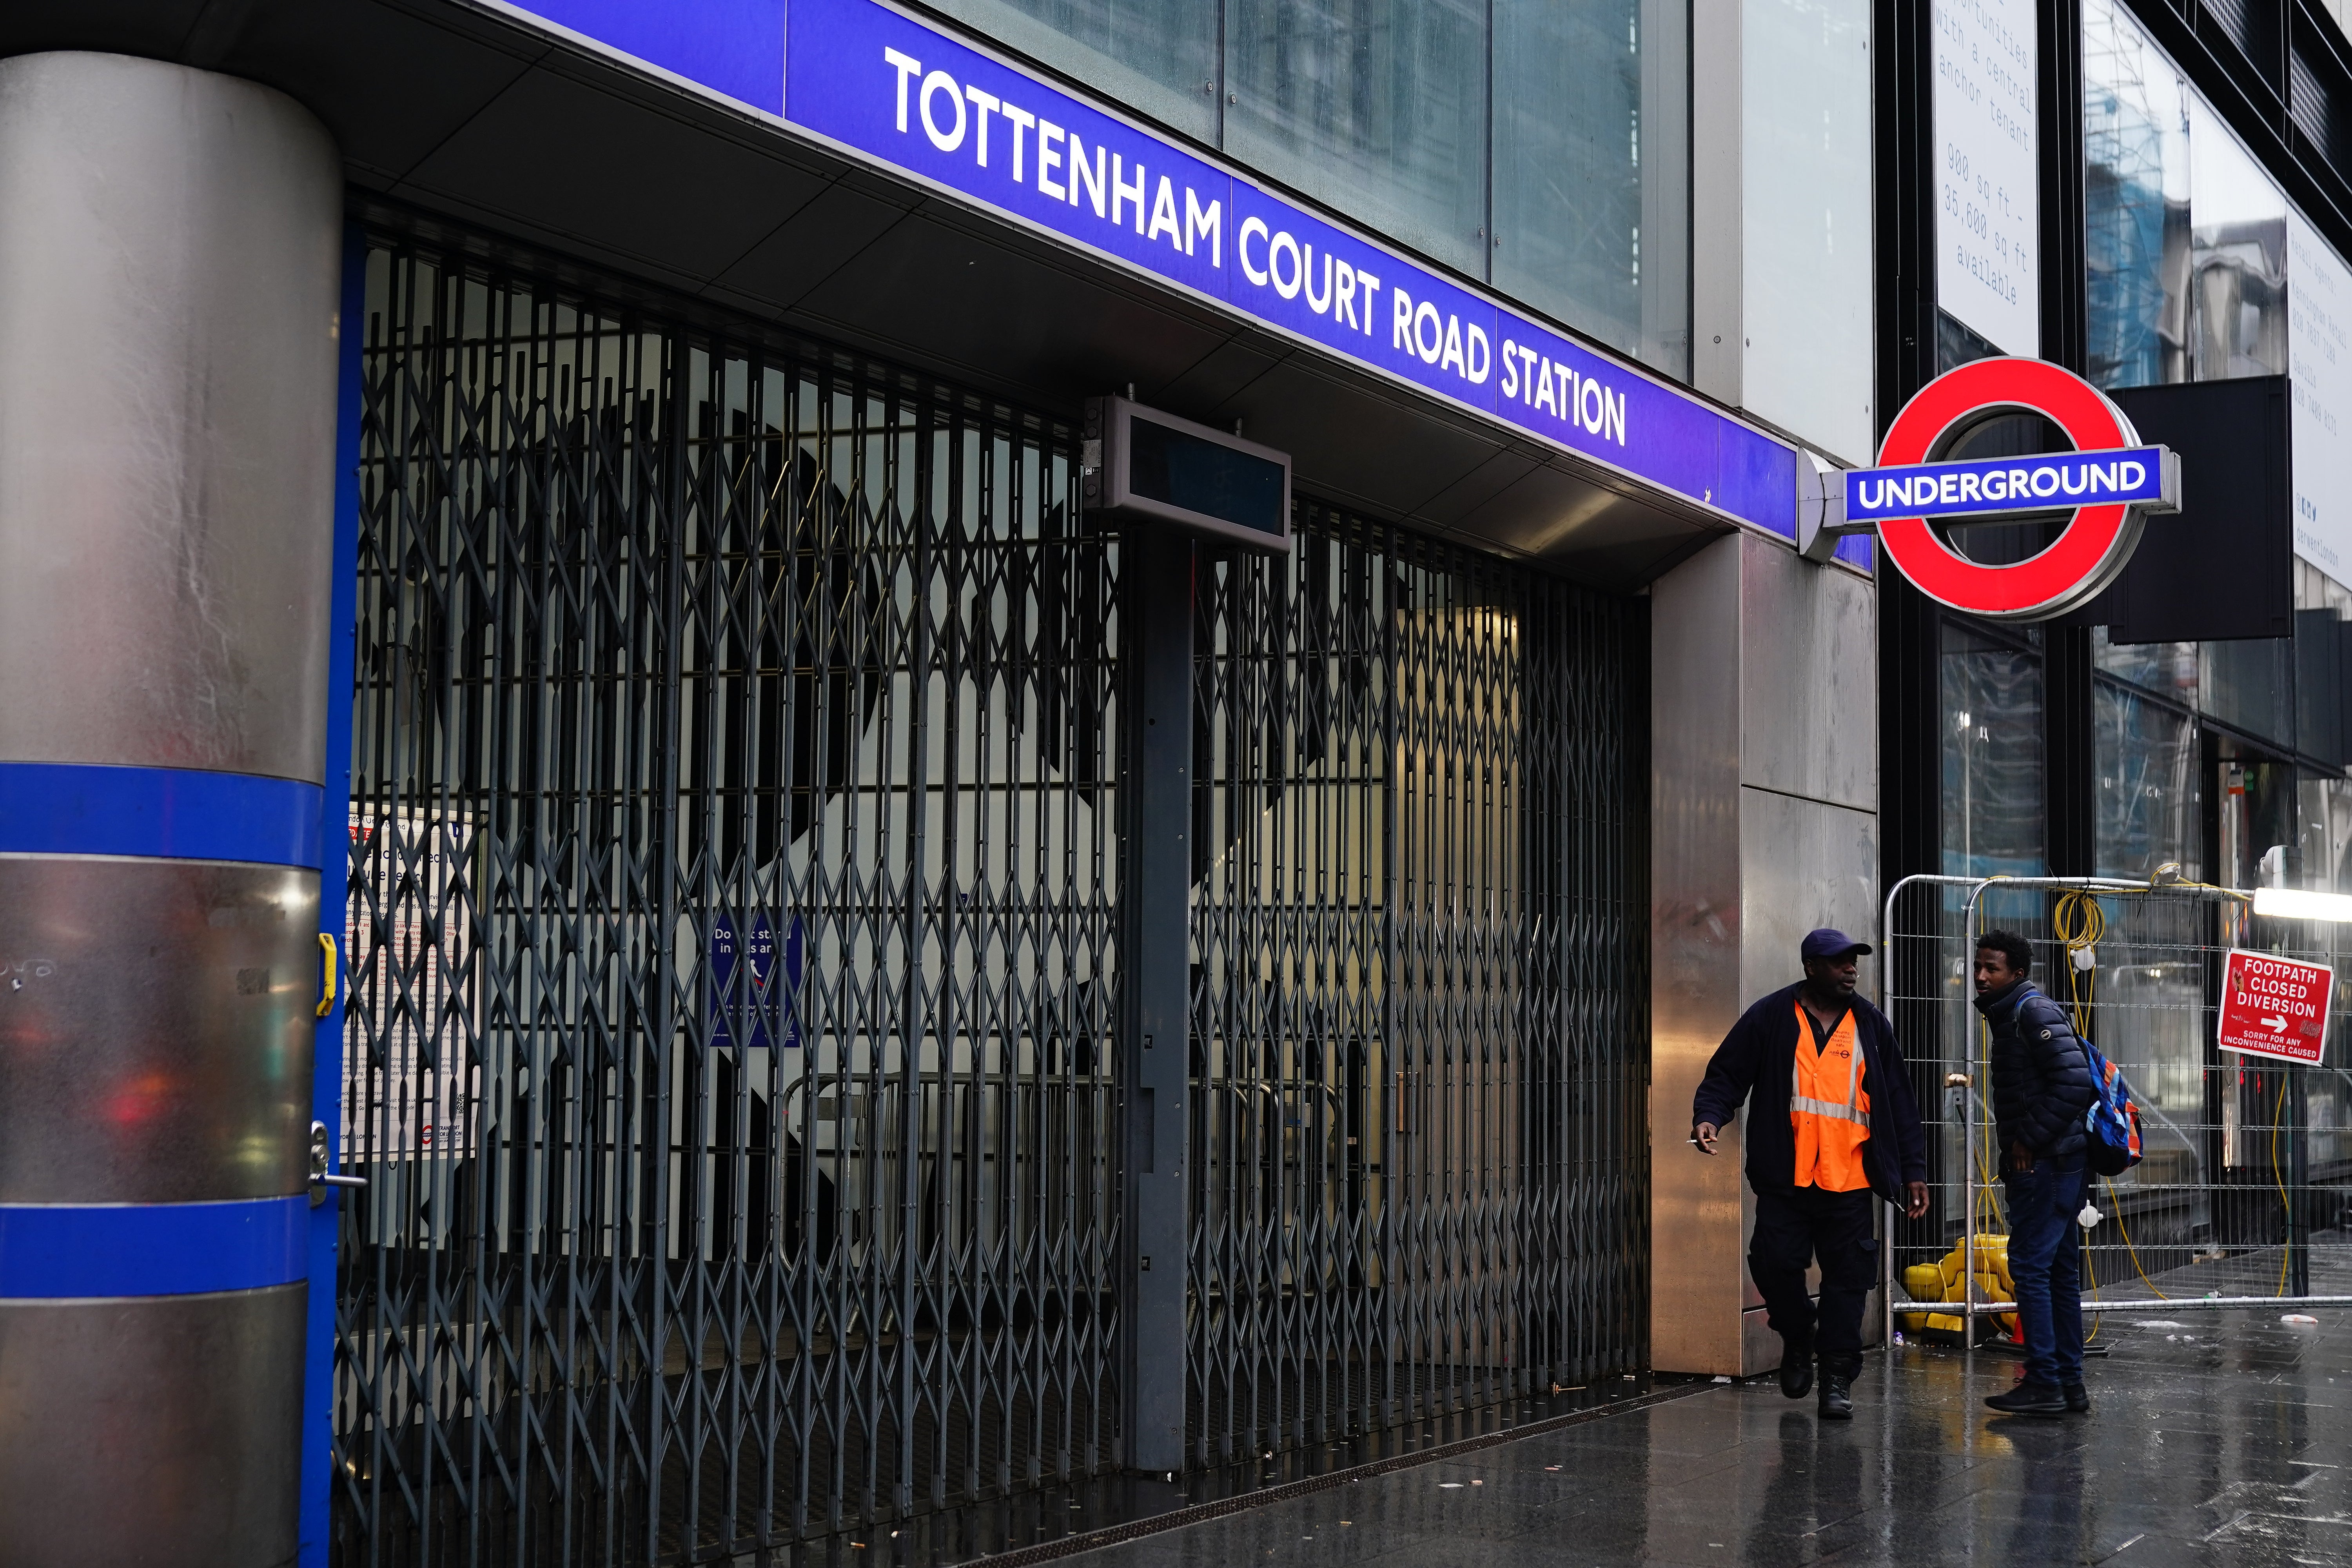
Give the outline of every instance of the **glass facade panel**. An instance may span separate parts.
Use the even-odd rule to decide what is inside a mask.
[[[2200,645],[2201,710],[2228,724],[2291,749],[2294,742],[2294,643],[2288,638],[2206,642]]]
[[[2126,386],[2280,374],[2287,371],[2287,202],[2282,191],[2147,36],[2111,0],[2088,0],[2084,12],[2084,114],[2090,373],[2101,385]]]
[[[2188,379],[2186,313],[2190,187],[2187,88],[2172,64],[2112,0],[2084,0],[2083,57],[2090,378],[2105,387],[2161,384]]]
[[[1224,146],[1234,156],[1450,266],[1485,276],[1486,44],[1486,6],[1454,0],[1237,0],[1227,9],[1229,87]]]
[[[2190,182],[2189,336],[2191,377],[2197,381],[2284,374],[2288,368],[2286,308],[2286,204],[2284,195],[2200,98],[2189,97]]]
[[[1741,10],[1743,245],[1740,269],[1743,405],[1853,462],[1867,462],[1874,453],[1873,361],[1871,9],[1860,0],[1753,0]]]
[[[1218,6],[1171,0],[938,0],[935,9],[1443,264],[1680,379],[1690,375],[1689,11],[1687,0],[1229,0]],[[1793,269],[1807,297],[1860,300],[1838,318],[1858,329],[1860,385],[1835,395],[1867,443],[1868,259],[1866,15],[1842,0],[1833,16],[1794,0],[1788,41],[1809,69],[1823,47],[1853,53],[1835,125],[1797,135],[1800,149],[1820,142],[1858,171],[1862,206],[1828,212]],[[1820,332],[1808,330],[1791,339],[1804,357],[1801,388],[1819,383]],[[1787,175],[1809,202],[1822,189],[1819,151]],[[1818,251],[1847,258],[1853,273],[1824,281]],[[1816,83],[1804,90],[1807,126],[1822,104]]]
[[[2347,621],[2352,621],[2352,593],[2307,563],[2296,561],[2294,643],[2297,749],[2311,758],[2339,767],[2352,758],[2352,727],[2345,723],[2346,664],[2352,656],[2352,637],[2347,637]]]
[[[2095,852],[2097,876],[2141,879],[2166,863],[2178,863],[2192,879],[2201,875],[2200,741],[2191,717],[2104,680],[2096,683],[2095,699],[2097,782]]]
[[[1943,872],[1947,875],[2032,877],[2045,874],[2042,670],[2039,655],[1969,636],[1957,627],[1947,626],[1941,665],[1941,705],[1945,719],[1942,767]]]
[[[1075,78],[1088,87],[1202,141],[1214,142],[1219,123],[1217,7],[1184,0],[933,0],[932,8]]]
[[[2121,644],[2110,642],[2108,627],[2093,628],[2094,662],[2098,670],[2194,709],[2199,704],[2200,659],[2197,642]]]
[[[1493,277],[1496,286],[1680,377],[1688,374],[1688,124],[1686,5],[1651,0],[1494,0]]]

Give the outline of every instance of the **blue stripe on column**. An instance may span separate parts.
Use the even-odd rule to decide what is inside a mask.
[[[300,1195],[252,1200],[146,1205],[0,1205],[0,1299],[154,1297],[263,1288],[298,1281],[307,1277],[308,1200]]]
[[[0,852],[163,857],[273,864],[315,868],[320,866],[324,792],[317,785],[288,779],[198,770],[20,762],[0,763]]]

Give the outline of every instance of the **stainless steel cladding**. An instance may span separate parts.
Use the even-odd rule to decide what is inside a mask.
[[[13,1302],[0,1314],[0,1568],[49,1568],[61,1563],[142,1564],[143,1568],[240,1568],[292,1562],[297,1542],[290,1479],[299,1470],[300,1356],[307,1288],[299,1283],[270,1289],[131,1300]]]
[[[0,62],[0,1563],[261,1563],[290,1562],[297,1527],[307,1143],[318,980],[319,873],[278,863],[313,856],[324,763],[341,204],[340,158],[321,126],[289,98],[254,84],[146,59],[61,52]]]
[[[319,994],[318,874],[312,870],[167,860],[0,858],[0,1204],[151,1204],[288,1195],[304,1191],[316,997]]]
[[[283,94],[232,79],[127,57],[57,52],[0,60],[0,760],[182,766],[321,780],[341,198],[339,156],[322,127]]]

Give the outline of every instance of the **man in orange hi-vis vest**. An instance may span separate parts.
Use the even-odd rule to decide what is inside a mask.
[[[1859,956],[1873,950],[1832,928],[1809,932],[1800,948],[1805,978],[1755,1003],[1734,1026],[1715,1054],[1695,1098],[1691,1142],[1705,1154],[1715,1155],[1719,1132],[1748,1101],[1746,1169],[1758,1201],[1748,1265],[1784,1348],[1780,1384],[1790,1398],[1801,1398],[1812,1388],[1816,1352],[1821,1369],[1819,1411],[1825,1419],[1851,1419],[1851,1383],[1861,1368],[1861,1317],[1876,1273],[1873,1193],[1920,1217],[1927,1207],[1924,1133],[1894,1029],[1881,1012],[1855,994]],[[1806,1270],[1817,1257],[1822,1272],[1818,1310],[1806,1286]]]

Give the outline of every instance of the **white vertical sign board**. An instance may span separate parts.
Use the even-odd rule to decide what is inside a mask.
[[[2287,216],[2287,294],[2295,552],[2339,583],[2352,584],[2352,268],[2292,208]]]
[[[351,855],[373,897],[354,891],[347,911],[348,974],[363,976],[366,996],[347,998],[347,1007],[374,1013],[383,1060],[380,1074],[363,1046],[347,1036],[344,1060],[344,1147],[341,1165],[436,1154],[451,1158],[476,1152],[481,1041],[478,973],[470,954],[470,881],[464,865],[476,845],[471,822],[432,818],[415,812],[368,817],[355,801],[350,818]]]
[[[1934,0],[1933,16],[1938,303],[1942,309],[2008,354],[2039,358],[2037,71],[2036,13],[2032,0]]]

